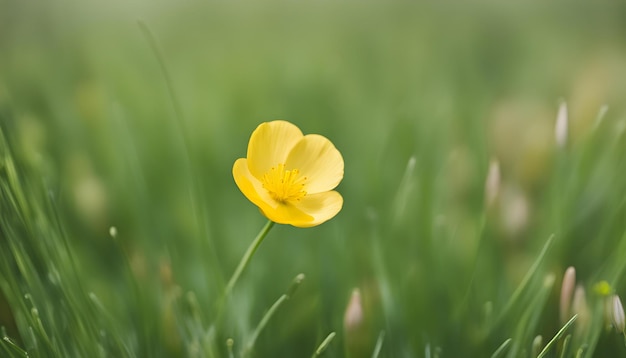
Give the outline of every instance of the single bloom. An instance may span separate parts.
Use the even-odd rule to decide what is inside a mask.
[[[298,227],[310,227],[318,225],[334,217],[342,208],[343,198],[335,189],[343,178],[344,164],[341,154],[327,138],[315,134],[303,135],[298,127],[286,121],[278,120],[260,124],[253,132],[249,141],[246,158],[236,159],[233,168],[233,177],[240,190],[251,202],[255,204],[268,219],[280,224],[288,224]]]

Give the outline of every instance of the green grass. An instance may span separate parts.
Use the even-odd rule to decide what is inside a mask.
[[[528,2],[515,5],[393,2],[238,3],[130,4],[121,1],[105,4],[35,4],[12,2],[0,5],[0,324],[0,356],[15,357],[429,357],[625,357],[624,337],[608,326],[605,297],[593,290],[604,279],[615,293],[624,296],[626,258],[626,79],[623,6]],[[307,230],[277,224],[267,236],[232,291],[219,318],[220,299],[245,250],[267,220],[237,189],[230,172],[235,159],[245,156],[248,138],[259,122],[286,118],[306,132],[328,136],[345,158],[345,177],[338,189],[345,199],[343,210],[332,221]],[[559,322],[559,297],[563,272],[573,265],[587,302],[577,305],[575,321]],[[554,140],[554,122],[562,99],[568,104],[570,125],[567,145],[559,149]],[[485,203],[485,181],[491,159],[498,158],[501,170],[500,190],[492,206]],[[362,297],[363,321],[356,327],[344,328],[344,314],[355,287]]]

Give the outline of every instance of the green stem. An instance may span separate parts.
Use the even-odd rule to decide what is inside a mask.
[[[257,339],[271,318],[280,307],[289,299],[289,295],[283,294],[270,308],[261,320],[253,333],[244,350],[244,357],[251,355],[253,349]]]
[[[556,342],[566,331],[574,322],[577,318],[577,315],[574,315],[557,333],[547,344],[537,357],[537,358],[541,358],[545,356],[549,350]]]
[[[227,299],[242,273],[249,263],[252,257],[268,233],[275,223],[269,219],[268,221],[251,244],[248,248],[238,265],[234,273],[230,279],[225,289],[223,297],[225,301]]]
[[[513,340],[512,339],[511,337],[503,342],[491,356],[491,358],[496,358],[498,357],[506,351]]]
[[[331,342],[334,338],[336,334],[336,332],[331,332],[319,346],[313,354],[312,358],[315,358],[321,356],[326,350]]]

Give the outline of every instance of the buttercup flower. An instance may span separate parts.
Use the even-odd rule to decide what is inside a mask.
[[[252,134],[248,144],[247,158],[236,159],[233,168],[233,177],[241,192],[253,203],[260,208],[261,212],[271,221],[282,224],[288,224],[298,227],[310,227],[318,225],[334,217],[342,209],[343,199],[339,193],[333,190],[343,178],[344,164],[341,154],[327,138],[317,134],[303,135],[299,128],[286,121],[279,120],[260,124]]]

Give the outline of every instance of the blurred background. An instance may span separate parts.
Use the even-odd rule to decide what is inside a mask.
[[[486,338],[480,336],[484,307],[502,308],[552,233],[556,238],[539,272],[557,280],[538,312],[543,315],[519,337],[552,336],[558,329],[558,288],[564,268],[573,264],[588,291],[600,279],[624,232],[624,148],[626,77],[626,6],[560,2],[480,3],[442,2],[245,2],[156,1],[62,2],[51,3],[11,1],[0,4],[0,109],[3,131],[22,169],[51,195],[85,289],[98,295],[121,332],[154,332],[130,345],[144,356],[193,356],[193,334],[184,334],[174,301],[195,298],[204,330],[209,328],[216,301],[239,259],[266,219],[237,189],[230,172],[235,159],[245,156],[249,136],[260,122],[285,118],[306,132],[326,135],[345,156],[345,178],[338,188],[345,201],[343,210],[332,221],[308,230],[279,225],[269,234],[235,290],[217,350],[224,353],[226,337],[243,343],[266,311],[300,272],[307,276],[296,295],[274,317],[256,343],[257,356],[307,356],[332,331],[339,332],[327,356],[370,356],[380,332],[386,332],[381,357],[486,356],[517,329],[516,315]],[[364,317],[355,334],[343,327],[344,313],[354,288],[359,288]],[[554,130],[558,107],[566,101],[570,120],[566,145],[557,147]],[[491,159],[499,161],[500,177],[493,204],[485,202],[485,181]],[[7,303],[1,321],[13,338],[20,334]],[[609,334],[595,354],[605,356],[623,344]],[[617,292],[624,289],[621,271],[607,268]],[[124,277],[130,269],[138,291]]]

